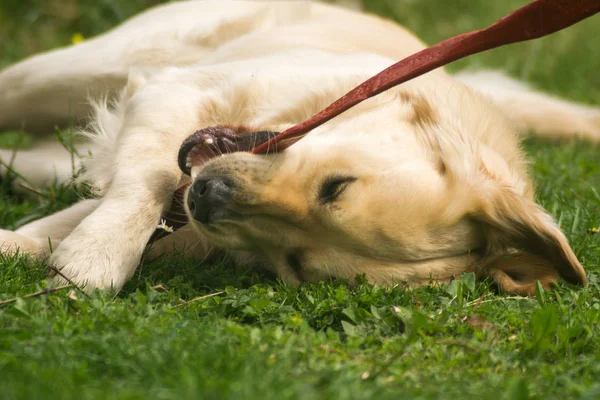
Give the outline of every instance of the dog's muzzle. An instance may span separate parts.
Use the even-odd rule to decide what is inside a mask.
[[[232,128],[221,126],[216,126],[197,131],[186,139],[181,146],[178,156],[178,161],[181,171],[190,176],[192,168],[201,166],[211,159],[224,154],[242,151],[248,151],[276,136],[279,132],[264,131],[239,134]],[[187,199],[187,205],[191,217],[203,225],[209,225],[223,219],[234,216],[231,205],[236,188],[236,184],[232,179],[225,176],[203,175],[199,174],[189,189]]]
[[[187,205],[191,216],[197,221],[204,225],[210,224],[227,217],[230,213],[228,205],[232,199],[232,195],[234,190],[234,183],[229,178],[223,177],[199,177],[192,185],[189,190],[187,200]]]

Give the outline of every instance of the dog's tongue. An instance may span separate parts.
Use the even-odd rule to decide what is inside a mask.
[[[202,165],[212,158],[228,153],[243,151],[249,151],[278,135],[278,132],[267,131],[253,132],[240,134],[232,128],[221,126],[207,128],[197,131],[186,139],[181,145],[178,156],[178,164],[183,173],[190,175],[193,167]]]

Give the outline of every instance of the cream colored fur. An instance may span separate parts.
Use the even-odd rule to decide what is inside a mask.
[[[406,282],[416,284],[447,280],[469,269],[496,280],[503,289],[529,294],[536,278],[547,284],[559,276],[583,285],[586,276],[565,239],[546,212],[534,204],[525,156],[519,148],[519,133],[530,129],[542,136],[565,138],[579,136],[594,142],[600,141],[600,111],[552,98],[494,72],[462,74],[457,80],[439,69],[367,101],[318,128],[282,154],[263,156],[241,153],[220,157],[193,171],[195,177],[219,172],[243,184],[239,213],[247,217],[224,222],[211,231],[197,223],[154,245],[154,254],[186,249],[202,259],[214,248],[232,251],[240,262],[261,262],[292,283],[331,276],[351,278],[362,272],[375,284]],[[416,37],[394,23],[345,9],[317,3],[207,0],[174,3],[149,10],[107,33],[78,45],[36,56],[0,72],[0,129],[20,127],[43,133],[70,119],[83,122],[91,112],[84,134],[89,137],[93,158],[85,161],[86,176],[101,198],[84,202],[13,232],[0,231],[1,249],[47,256],[52,242],[51,262],[67,276],[88,289],[119,289],[132,276],[161,215],[169,208],[173,191],[185,180],[175,162],[179,145],[189,134],[201,128],[222,124],[280,131],[309,117],[362,81],[425,46]],[[70,176],[70,158],[56,147],[42,147],[17,154],[12,167],[39,184]],[[331,175],[350,175],[355,179],[333,205],[324,206],[315,199],[321,184]],[[289,252],[301,252],[301,271],[293,269],[288,262]],[[533,274],[514,273],[521,269],[535,265]],[[13,158],[11,151],[1,150],[4,163]]]

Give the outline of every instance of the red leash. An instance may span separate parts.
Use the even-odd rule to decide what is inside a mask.
[[[292,127],[253,149],[251,153],[258,154],[282,151],[302,138],[305,134],[359,103],[395,86],[459,59],[494,48],[513,43],[534,39],[545,36],[568,27],[588,17],[600,12],[600,0],[535,0],[498,21],[485,29],[458,35],[423,50],[393,65],[364,82],[309,119]],[[149,244],[184,225],[183,193],[187,187],[181,187],[175,194],[171,209],[164,218],[167,230],[157,230],[151,238]]]
[[[300,139],[311,130],[323,124],[357,104],[395,86],[452,62],[474,54],[505,45],[538,38],[545,36],[568,27],[588,17],[600,12],[600,0],[536,0],[510,14],[485,29],[462,34],[448,39],[408,57],[379,73],[358,86],[309,119],[288,129],[269,141],[253,149],[252,153],[259,154],[282,151]]]

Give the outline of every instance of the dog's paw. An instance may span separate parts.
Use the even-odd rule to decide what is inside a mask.
[[[96,231],[79,225],[58,247],[50,257],[51,264],[54,268],[50,275],[50,280],[57,284],[66,284],[66,279],[83,288],[87,293],[97,289],[118,292],[135,271],[141,257],[143,246],[140,248],[134,244],[135,240],[113,231]]]
[[[12,255],[17,254],[28,254],[37,257],[44,254],[44,246],[41,245],[40,240],[24,236],[11,231],[4,230],[0,230],[0,253]]]

